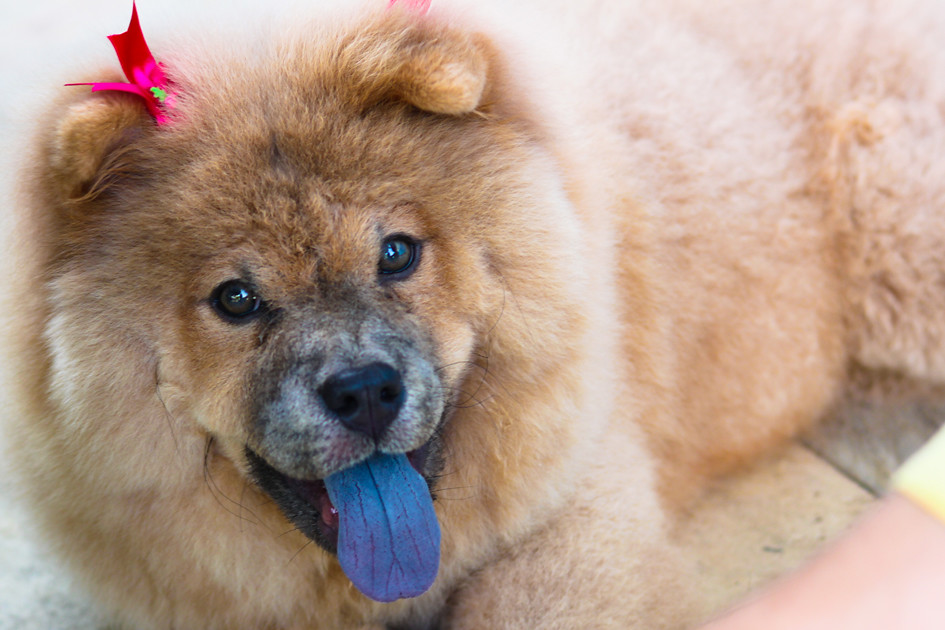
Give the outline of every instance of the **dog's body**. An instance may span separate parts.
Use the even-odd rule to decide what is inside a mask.
[[[945,172],[936,157],[945,144],[945,29],[933,6],[866,7],[810,2],[707,3],[677,1],[518,5],[454,15],[445,3],[423,17],[398,8],[332,21],[241,52],[208,46],[161,56],[179,95],[169,123],[158,127],[133,97],[72,92],[43,133],[31,184],[30,296],[16,341],[21,347],[25,411],[15,433],[20,465],[46,531],[100,599],[128,628],[553,627],[677,627],[686,620],[681,567],[664,533],[664,514],[691,498],[705,480],[751,459],[820,418],[837,399],[850,364],[933,383],[945,378],[945,239],[936,215],[945,204]],[[407,455],[431,485],[442,536],[438,578],[425,595],[388,604],[374,603],[354,589],[330,552],[333,525],[323,502],[310,509],[288,490],[355,465],[374,451]],[[325,411],[328,385],[377,365],[395,370],[406,394],[389,426],[351,429]],[[248,319],[222,287],[258,298]]]

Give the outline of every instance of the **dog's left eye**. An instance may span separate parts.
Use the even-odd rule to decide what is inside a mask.
[[[263,303],[253,287],[247,283],[240,280],[231,280],[221,284],[215,289],[211,299],[211,303],[218,314],[229,322],[240,323],[247,321],[254,315],[260,312]]]
[[[379,273],[392,279],[397,276],[403,276],[416,264],[418,245],[414,240],[404,235],[397,235],[388,238],[382,243],[381,254],[378,267]]]

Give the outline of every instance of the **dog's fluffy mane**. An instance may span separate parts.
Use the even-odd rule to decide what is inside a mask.
[[[682,506],[709,478],[753,459],[816,421],[841,400],[850,366],[939,384],[945,377],[940,209],[945,199],[942,124],[945,56],[934,33],[943,31],[939,10],[916,3],[868,8],[839,3],[748,3],[734,11],[682,0],[671,3],[598,2],[476,7],[455,15],[435,7],[428,19],[381,7],[229,46],[213,37],[168,48],[151,41],[180,95],[170,123],[159,129],[133,97],[72,89],[42,122],[28,178],[16,353],[23,388],[15,451],[43,528],[96,594],[130,627],[354,627],[375,624],[532,625],[674,625],[683,615],[672,577],[678,565],[663,532],[664,509]],[[379,218],[425,232],[431,241],[415,284],[390,290],[428,330],[446,378],[471,396],[442,428],[446,462],[437,509],[444,532],[442,569],[436,586],[420,599],[381,606],[355,593],[330,555],[310,546],[245,475],[246,364],[226,357],[251,355],[254,339],[222,329],[206,308],[206,296],[238,259],[269,263],[272,300],[289,302],[315,277],[374,282],[370,233]]]

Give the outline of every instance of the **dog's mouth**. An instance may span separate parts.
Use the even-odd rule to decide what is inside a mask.
[[[253,477],[263,490],[272,497],[288,519],[306,536],[331,553],[337,553],[339,526],[339,512],[332,502],[324,480],[307,480],[294,478],[280,472],[247,446],[246,453]],[[435,497],[433,481],[441,465],[438,450],[431,439],[419,449],[406,453],[407,460],[411,467],[426,480],[431,499]]]
[[[439,528],[433,508],[433,479],[440,466],[439,450],[433,439],[420,448],[405,454],[376,454],[322,480],[296,479],[282,473],[248,447],[246,452],[252,475],[263,490],[272,497],[289,521],[302,533],[328,551],[337,555],[342,568],[357,588],[372,599],[387,602],[420,595],[428,589],[436,575],[439,561]]]

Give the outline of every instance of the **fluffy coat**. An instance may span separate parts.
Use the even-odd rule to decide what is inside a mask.
[[[428,17],[378,8],[293,27],[277,39],[239,48],[209,43],[166,54],[152,41],[180,96],[170,124],[158,128],[134,98],[72,90],[43,123],[29,172],[22,328],[16,334],[23,384],[16,453],[45,532],[105,607],[127,628],[680,627],[689,621],[684,592],[695,588],[666,533],[667,521],[713,477],[736,468],[815,422],[838,400],[850,365],[927,382],[945,378],[942,228],[945,82],[942,13],[934,3],[764,2],[707,3],[680,1],[453,6],[437,3]],[[432,481],[443,536],[441,572],[431,591],[416,599],[378,605],[354,591],[331,555],[304,538],[252,480],[244,451],[253,442],[255,385],[279,364],[266,349],[332,344],[334,325],[368,315],[414,332],[418,351],[435,360],[448,411],[435,431],[443,466]],[[214,285],[247,269],[287,319],[269,329],[227,326],[207,304]],[[421,234],[424,256],[410,280],[380,288],[374,274],[378,232]]]

